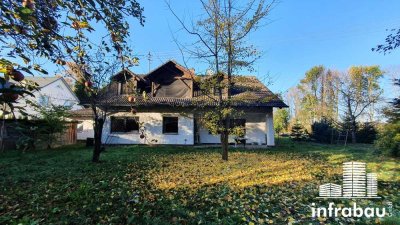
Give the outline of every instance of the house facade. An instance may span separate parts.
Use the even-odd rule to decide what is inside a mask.
[[[220,135],[212,135],[202,124],[202,117],[206,111],[215,109],[218,103],[215,92],[205,93],[198,85],[198,79],[207,79],[207,76],[196,76],[193,71],[186,68],[173,61],[169,61],[145,75],[139,75],[127,70],[122,71],[114,76],[105,90],[106,94],[102,99],[100,104],[106,110],[108,115],[103,128],[102,140],[103,144],[143,144],[184,145],[207,144],[220,144]],[[273,107],[288,107],[255,77],[251,76],[234,76],[232,79],[233,83],[231,91],[232,106],[242,113],[240,118],[236,118],[230,123],[245,127],[245,134],[242,138],[248,144],[274,146]],[[228,142],[233,143],[236,137],[232,136]]]
[[[32,102],[39,105],[44,107],[52,105],[69,107],[73,110],[77,110],[82,108],[80,104],[79,100],[72,90],[69,85],[63,77],[26,77],[25,79],[31,82],[36,83],[38,89],[32,92],[33,96],[26,96],[25,98],[18,100],[17,106],[23,107],[25,111],[28,115],[35,115],[39,112],[30,104],[27,102]],[[18,118],[22,116],[20,113],[16,112],[16,117]]]

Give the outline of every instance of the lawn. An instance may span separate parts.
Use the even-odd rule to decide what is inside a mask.
[[[134,146],[108,148],[101,156],[102,162],[97,164],[90,163],[91,151],[81,146],[66,147],[50,151],[37,151],[23,154],[19,152],[8,152],[0,154],[0,224],[171,224],[328,224],[373,224],[380,222],[374,218],[359,222],[353,220],[337,219],[311,218],[310,203],[325,204],[327,200],[318,200],[318,185],[325,183],[341,183],[342,162],[353,160],[367,162],[369,171],[378,173],[379,185],[379,195],[383,198],[378,200],[357,200],[357,204],[366,205],[381,205],[388,201],[393,203],[394,210],[397,215],[400,209],[400,164],[398,159],[389,158],[379,154],[370,145],[335,146],[307,143],[293,143],[287,140],[281,140],[279,147],[253,150],[232,148],[229,162],[220,161],[219,148],[167,147],[156,147]],[[342,200],[337,203],[347,205],[349,200]]]

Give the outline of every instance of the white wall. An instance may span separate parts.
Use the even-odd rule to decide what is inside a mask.
[[[82,107],[78,105],[79,101],[71,91],[61,79],[59,79],[44,87],[39,90],[32,93],[35,97],[30,96],[26,96],[26,98],[33,102],[39,103],[40,96],[47,96],[50,104],[61,106],[68,104],[72,105],[72,110],[82,109]],[[32,106],[26,103],[24,99],[19,98],[16,105],[21,106],[25,108],[25,112],[32,115],[36,115],[37,113]],[[17,118],[21,116],[19,113],[15,113]]]
[[[259,145],[266,145],[267,126],[266,122],[267,114],[272,114],[272,110],[270,113],[246,113],[242,118],[246,119],[246,133],[245,138],[247,138],[246,143],[250,144],[255,143]],[[199,140],[201,144],[220,144],[220,135],[213,135],[209,134],[208,130],[202,127],[199,127],[199,135],[200,140]],[[234,143],[233,136],[229,140],[230,143]]]
[[[104,125],[102,137],[102,142],[109,144],[161,144],[190,145],[194,145],[194,137],[193,133],[194,125],[193,115],[189,114],[181,115],[178,113],[162,113],[144,112],[138,113],[134,115],[131,113],[119,112],[121,113],[116,113],[109,116],[107,118]],[[140,139],[140,135],[139,132],[121,133],[110,133],[111,126],[110,120],[110,116],[117,117],[139,117],[139,122],[143,122],[143,125],[146,129],[145,133],[146,135],[146,139]],[[162,134],[162,120],[163,116],[178,116],[178,134]],[[157,142],[151,142],[151,140],[157,140]]]
[[[77,126],[78,127],[77,132],[77,140],[85,140],[88,138],[94,138],[93,121],[92,119],[87,119],[89,120],[85,120],[79,121],[79,122]],[[81,125],[82,130],[80,132],[79,128]]]

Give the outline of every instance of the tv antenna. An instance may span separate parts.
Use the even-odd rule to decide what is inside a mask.
[[[150,72],[151,67],[152,55],[150,51],[147,56],[148,62],[148,71]]]

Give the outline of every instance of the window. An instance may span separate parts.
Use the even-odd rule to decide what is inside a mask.
[[[137,117],[111,117],[111,133],[123,133],[137,131],[139,130],[139,118]]]
[[[173,134],[177,134],[178,132],[178,117],[163,117],[163,133],[168,134],[168,133]]]
[[[40,96],[38,101],[39,105],[44,106],[48,106],[49,104],[49,96],[43,95]]]
[[[128,117],[127,119],[126,117],[125,124],[126,128],[126,132],[137,131],[139,130],[139,118],[137,117]]]

